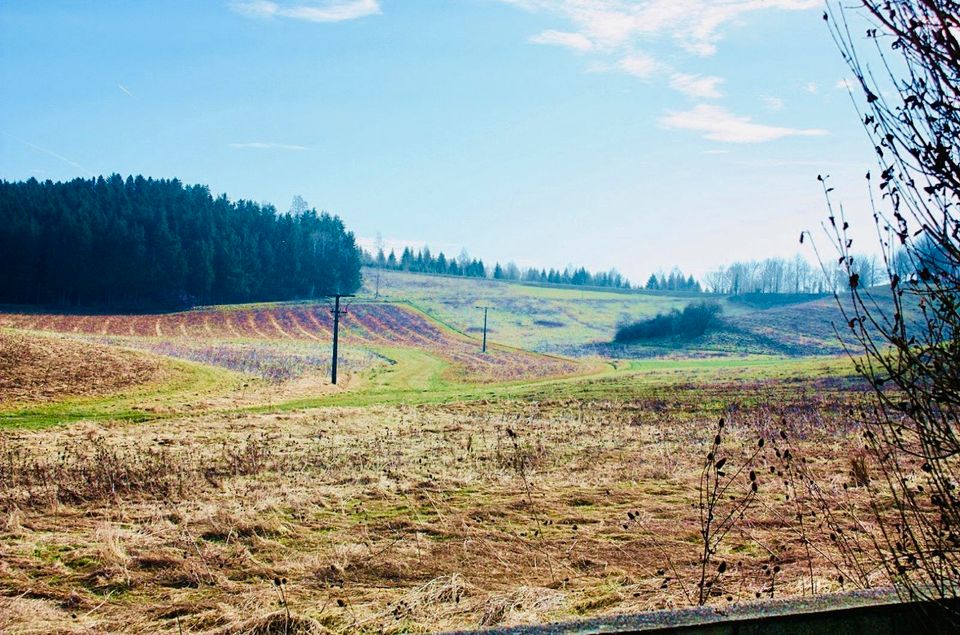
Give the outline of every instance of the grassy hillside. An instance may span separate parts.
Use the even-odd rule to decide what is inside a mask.
[[[771,354],[797,356],[842,353],[832,323],[842,321],[832,296],[775,295],[730,297],[674,292],[624,291],[541,286],[500,281],[425,275],[366,269],[363,293],[366,297],[375,295],[376,279],[379,274],[379,299],[409,302],[452,327],[472,335],[480,335],[484,313],[477,306],[490,305],[489,334],[491,341],[537,351],[578,356],[597,354],[605,357],[638,358],[667,355],[702,356],[721,354]],[[723,326],[694,339],[665,338],[627,346],[609,344],[618,325],[647,318],[704,298],[717,300],[723,308]]]
[[[692,294],[674,294],[663,292],[631,292],[522,284],[490,280],[414,274],[392,271],[380,271],[380,298],[385,300],[408,301],[438,319],[465,333],[479,336],[483,323],[483,311],[475,307],[483,305],[491,306],[488,334],[493,341],[536,351],[570,353],[585,345],[610,340],[618,323],[652,316],[658,312],[682,307],[696,296]],[[363,294],[369,296],[375,293],[377,270],[365,269]]]

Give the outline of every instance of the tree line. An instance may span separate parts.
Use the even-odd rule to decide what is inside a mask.
[[[409,247],[405,247],[400,256],[392,249],[387,256],[382,248],[378,248],[375,256],[364,249],[362,253],[363,264],[367,266],[399,271],[483,278],[487,276],[487,268],[482,260],[471,258],[465,251],[461,251],[460,256],[456,258],[449,258],[441,251],[435,256],[428,246],[415,252]]]
[[[702,292],[702,288],[699,282],[691,275],[685,276],[678,268],[674,267],[668,275],[661,272],[651,274],[645,286],[646,290],[660,290],[693,292],[697,293]]]
[[[562,270],[553,268],[547,269],[528,268],[524,269],[519,268],[515,263],[510,262],[505,267],[496,262],[492,275],[493,279],[514,280],[537,283],[582,286],[588,286],[623,289],[633,288],[629,281],[614,269],[606,272],[590,272],[586,268],[569,266]]]
[[[734,295],[750,293],[773,294],[825,294],[848,290],[853,273],[858,286],[867,288],[890,283],[891,274],[905,280],[923,276],[925,272],[955,272],[943,247],[927,237],[919,237],[909,249],[902,247],[893,250],[881,257],[874,254],[860,253],[846,255],[849,262],[839,263],[834,260],[814,265],[798,254],[792,259],[773,258],[757,261],[742,261],[718,268],[703,277],[707,292]]]
[[[562,270],[551,268],[521,268],[512,262],[502,265],[497,261],[491,269],[480,259],[473,258],[463,249],[457,258],[448,258],[442,251],[434,255],[428,246],[416,251],[406,246],[400,256],[393,249],[387,255],[383,248],[378,248],[376,254],[363,250],[363,265],[390,270],[504,280],[551,284],[606,287],[627,289],[631,288],[631,283],[616,270],[605,272],[590,272],[586,268],[569,266]]]
[[[295,214],[278,212],[272,205],[212,196],[207,185],[185,185],[176,179],[113,176],[59,182],[30,180],[23,182],[0,181],[0,283],[0,302],[65,306],[119,306],[133,308],[171,308],[202,304],[298,299],[354,291],[360,287],[360,254],[353,235],[338,217],[311,209]]]
[[[849,276],[833,262],[814,265],[799,254],[790,259],[780,258],[770,258],[762,260],[738,261],[709,272],[703,278],[704,288],[710,293],[735,295],[746,294],[819,294],[832,293],[842,289],[849,284]],[[885,282],[883,263],[875,256],[868,254],[857,254],[855,260],[861,283],[865,286],[874,286]]]

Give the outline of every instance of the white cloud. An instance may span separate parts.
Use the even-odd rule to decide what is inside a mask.
[[[556,45],[566,47],[579,52],[588,52],[594,48],[592,41],[581,33],[565,32],[553,30],[547,30],[529,38],[532,43],[548,45]]]
[[[237,149],[266,149],[279,150],[298,151],[309,150],[310,148],[305,146],[292,144],[287,144],[271,142],[246,142],[242,143],[232,143],[228,144],[229,147]]]
[[[337,22],[355,19],[382,13],[378,0],[329,0],[314,2],[304,2],[296,4],[283,4],[269,0],[233,0],[229,5],[232,10],[248,17],[263,18],[280,17],[315,22]]]
[[[717,106],[701,104],[688,111],[671,113],[661,118],[660,123],[666,128],[696,131],[703,133],[704,138],[714,141],[733,143],[755,143],[766,142],[792,136],[821,136],[829,134],[825,129],[800,129],[772,126],[755,123],[748,117],[735,115]]]
[[[848,79],[841,79],[835,84],[835,88],[841,90],[848,90],[846,91],[852,90],[855,86],[854,82]]]
[[[254,17],[265,18],[275,15],[279,8],[276,2],[265,0],[234,0],[227,5],[234,11],[249,17]]]
[[[785,102],[782,98],[774,96],[762,96],[761,98],[765,106],[769,110],[774,111],[778,111],[782,110],[785,106]]]
[[[135,98],[135,95],[126,87],[122,84],[118,82],[117,86],[121,91],[127,95],[132,98]]]
[[[805,87],[806,92],[813,94],[817,94],[819,91],[819,87],[817,83],[813,82],[808,82]]]
[[[557,45],[592,57],[585,69],[589,72],[623,72],[645,80],[659,74],[668,79],[672,88],[692,97],[701,99],[723,97],[719,86],[724,80],[718,77],[684,73],[667,63],[638,52],[662,45],[664,39],[690,54],[708,56],[715,53],[729,26],[741,22],[746,15],[766,10],[799,11],[819,8],[823,0],[498,0],[526,11],[549,13],[567,21],[569,28],[544,31],[530,38],[534,43]]]
[[[619,61],[618,66],[621,70],[631,75],[642,78],[649,78],[658,68],[658,64],[653,58],[641,53],[635,53],[625,57]]]
[[[718,98],[723,96],[718,87],[724,81],[721,77],[693,75],[681,73],[674,73],[670,80],[670,87],[691,97],[708,98]]]
[[[580,33],[600,48],[611,50],[622,49],[642,39],[665,36],[674,40],[685,50],[701,55],[713,55],[721,38],[724,27],[748,13],[769,9],[794,11],[820,8],[822,0],[499,0],[529,11],[545,11],[559,15],[569,20]]]

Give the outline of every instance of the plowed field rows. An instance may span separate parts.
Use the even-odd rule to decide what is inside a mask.
[[[332,316],[328,306],[318,304],[249,308],[196,310],[177,313],[149,315],[134,315],[0,314],[0,325],[14,328],[90,335],[156,338],[188,338],[192,340],[262,340],[273,341],[330,342],[332,338]],[[472,379],[501,380],[532,378],[573,373],[577,365],[569,361],[510,349],[490,348],[487,353],[481,353],[477,342],[445,329],[421,313],[401,305],[370,303],[351,305],[341,320],[341,341],[344,346],[381,347],[409,347],[429,351],[452,362]]]

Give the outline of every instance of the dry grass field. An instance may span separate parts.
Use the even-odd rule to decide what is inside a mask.
[[[518,400],[489,403],[313,409],[280,413],[237,412],[175,417],[148,423],[87,422],[36,431],[6,430],[0,440],[0,631],[15,633],[187,632],[191,633],[416,632],[534,622],[696,604],[702,547],[698,482],[721,416],[726,422],[717,455],[727,457],[732,484],[722,499],[748,497],[753,480],[738,471],[752,455],[758,494],[709,559],[707,598],[710,605],[832,591],[871,583],[871,570],[852,571],[830,541],[835,527],[816,515],[817,506],[801,484],[799,465],[816,475],[841,524],[849,504],[866,517],[850,468],[858,450],[847,411],[863,394],[823,378],[802,382],[746,381],[667,386],[619,400]],[[805,524],[797,522],[798,512],[815,514]]]

